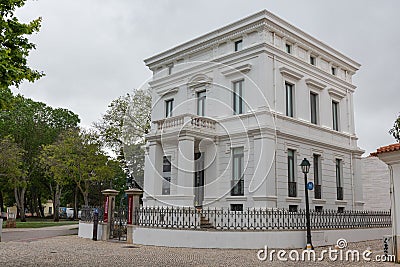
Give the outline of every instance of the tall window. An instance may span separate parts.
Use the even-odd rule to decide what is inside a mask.
[[[310,56],[310,64],[315,66],[316,64],[316,57],[312,56]]]
[[[243,114],[243,105],[243,87],[244,81],[242,80],[233,83],[233,106],[234,114]]]
[[[162,195],[169,195],[170,193],[171,172],[171,157],[169,156],[164,156],[163,159],[163,176],[162,191]]]
[[[314,195],[315,199],[321,199],[322,197],[321,183],[320,170],[321,163],[320,159],[320,155],[316,154],[314,154],[313,157],[314,179],[314,182],[315,186],[314,191]]]
[[[286,91],[286,115],[290,117],[293,117],[294,115],[294,85],[289,83],[285,83]]]
[[[202,91],[197,93],[197,115],[202,116],[206,115],[205,114],[205,107],[206,95],[206,91]]]
[[[290,54],[292,53],[292,45],[287,43],[286,42],[285,49],[286,47],[286,52]]]
[[[237,51],[242,50],[242,46],[243,42],[242,40],[238,40],[234,42],[234,47],[236,52]]]
[[[318,94],[311,92],[310,95],[310,101],[311,119],[311,123],[316,124],[318,123]]]
[[[295,150],[289,149],[287,153],[288,155],[288,163],[287,161],[288,167],[288,193],[289,197],[296,197],[297,195],[297,191],[295,179]]]
[[[174,99],[170,99],[165,101],[165,117],[167,117],[165,118],[172,117],[173,105]]]
[[[243,175],[244,169],[244,154],[243,147],[239,147],[237,148],[233,148],[232,151],[232,157],[233,167],[232,178],[231,195],[234,196],[243,196],[244,194],[244,179]]]
[[[333,126],[333,130],[338,131],[339,131],[339,103],[335,101],[332,101],[332,114]]]
[[[341,159],[336,159],[336,176],[337,194],[337,200],[343,200],[343,189],[342,172],[343,172],[342,161]]]
[[[167,66],[168,70],[168,75],[171,75],[172,74],[174,65],[172,64],[170,64]]]
[[[332,75],[336,75],[337,73],[337,68],[335,67],[331,67],[331,71]]]

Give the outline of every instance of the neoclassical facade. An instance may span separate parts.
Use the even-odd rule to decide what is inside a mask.
[[[309,191],[311,208],[343,210],[363,208],[360,158],[363,152],[358,146],[354,125],[353,95],[356,89],[352,82],[352,77],[360,67],[358,63],[278,17],[264,10],[144,60],[154,75],[149,83],[153,101],[151,132],[147,136],[143,204],[147,206],[181,206],[211,208],[228,207],[234,210],[241,210],[249,208],[283,208],[293,210],[304,207],[304,179],[299,164],[304,157],[312,163],[308,179],[314,183],[314,189]]]

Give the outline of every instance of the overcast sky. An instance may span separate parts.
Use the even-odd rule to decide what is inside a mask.
[[[47,73],[45,77],[33,84],[25,83],[16,91],[37,101],[42,101],[52,106],[68,108],[80,116],[84,127],[99,119],[112,100],[140,86],[151,74],[144,64],[143,59],[261,10],[266,9],[362,64],[353,81],[358,88],[355,94],[355,110],[356,128],[359,139],[359,146],[369,152],[375,151],[378,147],[395,142],[388,132],[400,111],[399,98],[400,73],[398,67],[400,60],[400,15],[400,1],[334,0],[336,1],[306,0],[245,1],[241,0],[158,0],[28,0],[26,5],[16,13],[20,19],[26,21],[42,16],[43,20],[41,31],[30,39],[38,46],[30,57],[30,66]]]

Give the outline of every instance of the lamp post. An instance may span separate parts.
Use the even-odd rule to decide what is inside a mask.
[[[303,173],[304,173],[305,191],[306,214],[306,219],[307,239],[307,249],[314,249],[312,244],[311,237],[310,217],[309,205],[308,190],[308,186],[307,175],[309,171],[311,163],[310,165],[310,162],[305,158],[304,158],[300,165]]]

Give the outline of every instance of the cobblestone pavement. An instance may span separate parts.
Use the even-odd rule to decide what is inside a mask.
[[[113,266],[171,266],[175,267],[182,266],[298,266],[302,265],[307,266],[387,266],[394,266],[393,263],[366,262],[361,260],[360,262],[349,262],[339,261],[333,262],[328,259],[322,262],[310,263],[312,262],[296,262],[290,261],[284,262],[280,262],[275,259],[273,262],[268,261],[259,261],[257,258],[257,250],[211,249],[172,248],[135,245],[129,245],[124,243],[97,241],[93,241],[89,239],[83,239],[76,236],[65,236],[61,237],[57,237],[19,242],[12,241],[0,243],[0,266]],[[372,258],[378,254],[383,254],[379,250],[381,246],[381,240],[356,243],[350,243],[346,249],[356,249],[363,251],[369,247],[373,251]],[[322,248],[317,248],[317,253],[321,252]]]

